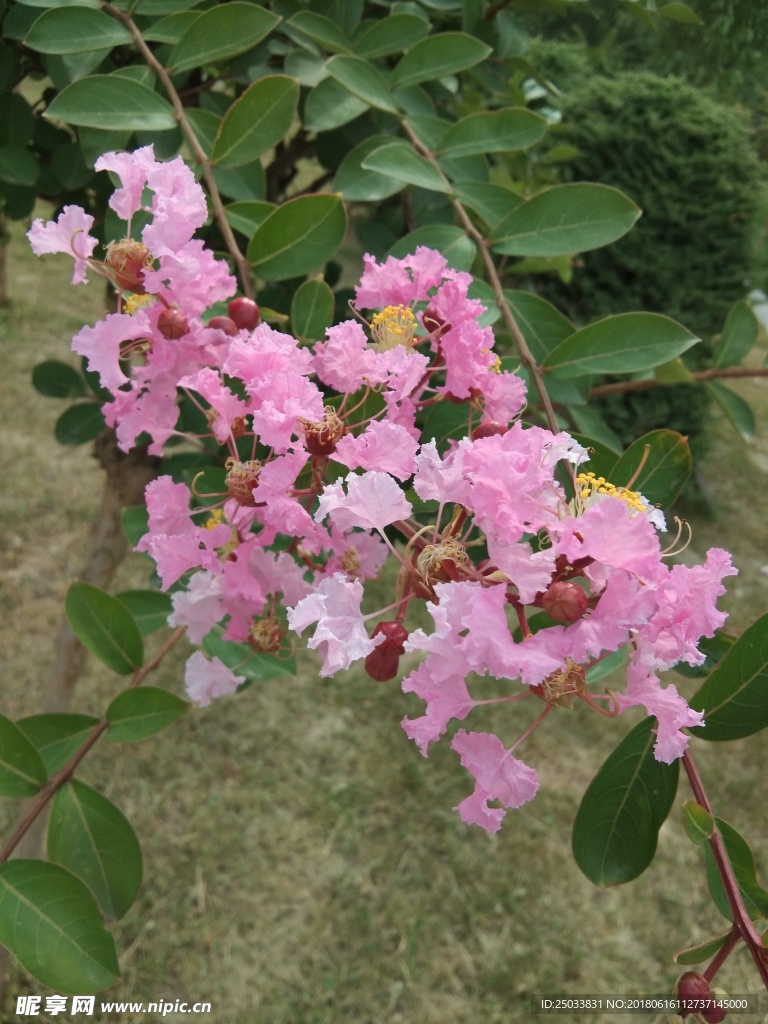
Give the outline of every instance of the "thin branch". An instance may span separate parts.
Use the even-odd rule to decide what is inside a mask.
[[[691,381],[680,381],[679,384],[692,383],[702,383],[710,380],[734,378],[751,378],[768,376],[768,367],[757,368],[739,367],[715,368],[699,371],[690,371]],[[648,390],[669,385],[653,378],[638,380],[619,381],[596,386],[590,389],[588,398],[593,399],[609,395]]]
[[[180,97],[165,67],[158,61],[131,17],[108,2],[102,2],[103,10],[122,23],[129,31],[145,63],[157,74],[172,104],[176,118],[196,160],[201,166],[214,210],[214,215],[228,250],[235,262],[243,293],[248,297],[253,297],[249,266],[236,241],[231,227],[227,219],[221,196],[215,181],[211,164],[198,139],[190,123]]]
[[[80,763],[108,728],[110,724],[106,716],[100,720],[86,739],[63,768],[54,774],[44,785],[34,799],[28,811],[18,823],[13,833],[0,852],[0,863],[4,863],[58,790],[71,779]],[[173,631],[157,652],[148,662],[135,672],[127,689],[135,688],[143,682],[147,675],[157,668],[167,654],[185,633],[185,627],[180,627]]]

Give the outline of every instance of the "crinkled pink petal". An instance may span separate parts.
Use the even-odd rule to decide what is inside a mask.
[[[527,391],[526,385],[522,378],[513,373],[505,371],[500,373],[488,373],[480,386],[483,393],[484,407],[481,417],[481,423],[497,422],[508,424],[520,414],[525,404]]]
[[[198,650],[188,659],[185,669],[185,688],[191,699],[201,706],[207,706],[212,699],[235,692],[240,685],[245,682],[245,677],[237,675],[231,670],[217,657],[208,659]]]
[[[234,338],[231,343],[229,354],[223,366],[226,373],[243,381],[248,389],[257,388],[261,385],[267,386],[275,373],[282,373],[306,376],[313,370],[310,351],[300,347],[296,339],[289,335],[275,330],[265,323],[261,323],[247,336]]]
[[[361,435],[355,436],[349,433],[338,442],[333,458],[352,469],[378,470],[404,480],[412,476],[415,470],[415,462],[414,458],[419,444],[411,436],[406,429],[386,421],[372,421]]]
[[[354,530],[344,533],[338,530],[332,530],[330,544],[333,553],[324,567],[324,573],[342,572],[351,578],[362,578],[375,579],[380,569],[387,559],[390,552],[377,534]]]
[[[158,268],[144,271],[144,283],[147,292],[156,293],[163,291],[166,298],[176,303],[187,317],[199,316],[214,303],[224,301],[237,291],[237,280],[230,274],[226,261],[216,258],[200,239],[192,239],[174,253],[167,252],[160,254]]]
[[[303,570],[288,553],[282,552],[276,554],[259,547],[253,550],[250,557],[250,570],[266,595],[283,593],[283,603],[287,608],[296,604],[311,592],[311,586],[304,578]]]
[[[245,417],[247,409],[246,403],[233,394],[223,383],[218,372],[207,366],[193,373],[182,377],[178,382],[179,386],[193,389],[206,400],[215,414],[211,422],[211,429],[216,439],[223,444],[231,437],[233,421]]]
[[[385,473],[372,471],[359,476],[351,474],[346,478],[347,490],[346,495],[341,482],[326,486],[319,498],[319,506],[314,517],[319,522],[329,515],[333,524],[343,531],[355,528],[383,530],[387,526],[410,515],[412,507],[393,478]]]
[[[148,168],[147,185],[154,193],[151,209],[154,218],[143,230],[142,237],[144,242],[156,258],[168,253],[178,252],[192,237],[195,231],[204,224],[207,217],[207,205],[204,192],[182,157],[178,157],[166,162],[155,162]]]
[[[399,402],[409,398],[421,381],[429,364],[427,356],[399,344],[390,350],[375,353],[381,379],[386,381],[386,387],[385,398],[390,395],[394,400]]]
[[[348,667],[355,661],[368,655],[385,637],[381,634],[372,639],[368,636],[360,607],[363,595],[362,585],[357,581],[350,581],[338,572],[331,577],[322,579],[313,592],[288,611],[289,626],[299,635],[312,623],[317,623],[315,631],[307,646],[311,649],[319,649],[325,658],[320,674],[326,677]]]
[[[471,486],[464,476],[463,467],[463,449],[459,448],[442,458],[438,452],[436,443],[433,439],[422,445],[420,452],[415,456],[416,472],[413,485],[416,492],[423,501],[436,500],[442,503],[451,502],[467,505],[470,500]]]
[[[459,652],[452,651],[447,644],[442,652],[430,653],[417,669],[402,681],[403,692],[414,692],[427,703],[426,714],[418,719],[404,718],[401,723],[406,734],[418,745],[422,755],[426,757],[429,743],[436,741],[445,733],[448,724],[452,719],[463,720],[476,704],[469,693],[466,684],[466,677],[472,668]]]
[[[632,515],[626,503],[619,498],[607,497],[585,509],[581,516],[563,518],[549,533],[559,535],[555,545],[556,553],[573,561],[583,558],[591,558],[604,565],[624,569],[654,580],[663,569],[658,533],[645,514]]]
[[[662,687],[659,679],[642,666],[631,663],[628,667],[626,694],[618,694],[620,713],[633,706],[644,706],[648,713],[657,719],[656,739],[654,753],[657,760],[670,764],[685,752],[690,738],[680,731],[685,728],[703,724],[704,713],[692,710],[673,685]]]
[[[65,253],[74,257],[73,284],[86,283],[87,261],[92,255],[94,249],[98,242],[89,232],[95,219],[78,206],[69,205],[64,207],[56,221],[43,222],[40,218],[35,220],[27,234],[33,253],[38,256],[50,253]]]
[[[478,825],[492,832],[498,831],[505,813],[504,809],[488,807],[488,800],[498,800],[507,808],[516,809],[535,797],[539,784],[537,772],[513,757],[496,735],[485,733],[469,733],[462,729],[456,733],[450,746],[460,754],[462,764],[472,774],[476,781],[475,792],[455,808],[466,823]]]
[[[117,175],[121,182],[121,187],[115,190],[109,201],[109,205],[122,220],[129,222],[134,214],[142,208],[142,194],[147,182],[148,173],[155,165],[153,146],[149,145],[130,152],[110,152],[98,158],[94,166],[96,171],[110,171]]]
[[[150,329],[149,318],[143,310],[138,310],[135,315],[116,313],[110,314],[103,320],[97,322],[93,327],[85,326],[72,338],[72,351],[88,359],[88,368],[99,374],[102,387],[114,392],[129,379],[120,368],[120,347],[122,342],[148,336]]]
[[[364,386],[366,382],[381,383],[386,377],[385,367],[377,359],[378,353],[370,346],[361,325],[357,321],[348,320],[328,329],[326,340],[315,345],[312,360],[312,366],[320,380],[340,393],[354,393]]]
[[[293,373],[273,373],[270,378],[248,386],[250,401],[249,405],[253,418],[253,428],[262,442],[278,451],[283,451],[291,446],[295,437],[302,431],[300,420],[305,419],[311,422],[321,421],[323,414],[323,396],[315,384],[301,375]]]
[[[197,645],[210,630],[215,625],[223,618],[225,613],[221,597],[219,576],[206,571],[200,571],[193,574],[186,590],[178,591],[172,595],[173,610],[168,619],[168,624],[175,627],[182,626],[186,628],[188,640]]]

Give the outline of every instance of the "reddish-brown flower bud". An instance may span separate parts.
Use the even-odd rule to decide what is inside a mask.
[[[723,1007],[715,1006],[715,1007],[701,1011],[701,1015],[708,1024],[721,1024],[727,1015],[727,1011]]]
[[[153,259],[151,253],[143,243],[127,238],[119,241],[110,242],[107,247],[105,264],[109,269],[110,275],[116,286],[121,290],[141,295],[145,294],[144,271],[152,266]]]
[[[701,974],[691,971],[683,974],[678,980],[676,987],[676,992],[681,1003],[680,1010],[680,1015],[684,1018],[690,1014],[701,1010],[701,1000],[706,999],[710,996],[710,984]]]
[[[544,593],[541,599],[541,604],[545,612],[556,622],[570,623],[580,619],[588,607],[588,598],[585,592],[578,584],[571,582],[556,581],[551,584]]]
[[[471,437],[473,441],[482,438],[498,435],[504,435],[508,430],[508,426],[498,421],[490,421],[485,423],[481,423],[472,433]]]
[[[382,634],[386,638],[365,658],[365,667],[369,676],[376,681],[385,682],[397,676],[400,656],[404,653],[404,644],[409,634],[399,621],[391,621],[378,623],[371,634],[372,638]]]
[[[255,507],[258,503],[253,494],[253,489],[257,487],[262,467],[262,463],[258,460],[239,461],[229,457],[225,465],[228,471],[225,480],[225,484],[230,497],[242,506]]]
[[[211,328],[222,330],[227,336],[234,336],[239,332],[236,324],[230,317],[222,316],[215,316],[210,319],[207,326]]]
[[[188,332],[189,328],[188,322],[186,318],[178,309],[167,308],[162,310],[158,318],[158,330],[166,339],[173,340],[180,338]]]
[[[313,422],[305,419],[300,420],[304,432],[307,451],[314,457],[324,457],[329,456],[335,452],[337,443],[345,433],[345,424],[331,405],[325,405],[322,420]]]
[[[428,307],[424,313],[422,319],[423,327],[434,337],[439,338],[451,328],[451,324],[447,322],[432,309],[432,307]]]
[[[230,302],[228,306],[228,314],[231,319],[239,329],[251,330],[259,324],[261,319],[259,307],[254,300],[246,297],[238,297]]]

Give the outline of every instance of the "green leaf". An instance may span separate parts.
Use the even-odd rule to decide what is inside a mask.
[[[136,546],[141,538],[148,532],[148,513],[146,505],[129,506],[123,510],[122,521],[122,525],[123,531],[132,547]]]
[[[705,712],[705,724],[690,731],[704,740],[719,741],[739,739],[757,732],[768,725],[768,612],[743,632],[689,703],[692,709]]]
[[[48,397],[63,398],[81,397],[87,393],[85,382],[79,373],[68,364],[57,360],[48,360],[35,366],[32,373],[32,384],[39,393]]]
[[[759,323],[751,305],[747,300],[741,300],[733,305],[728,313],[721,337],[715,347],[714,354],[714,366],[721,368],[738,365],[757,342],[759,333]]]
[[[52,713],[31,716],[19,720],[17,724],[39,753],[49,777],[65,766],[93,731],[99,720],[93,716],[67,713]]]
[[[711,959],[719,950],[723,945],[730,935],[730,931],[721,936],[681,951],[673,955],[673,959],[677,964],[686,965],[695,965]]]
[[[40,169],[38,162],[30,151],[22,146],[12,145],[0,146],[0,182],[30,187],[35,185],[39,177]]]
[[[438,170],[430,161],[415,152],[410,145],[402,141],[395,141],[386,144],[372,151],[362,162],[362,167],[406,183],[430,190],[447,193],[450,187]]]
[[[682,805],[685,832],[694,844],[700,846],[704,845],[713,833],[715,828],[715,822],[713,816],[703,807],[694,800],[688,800]]]
[[[229,204],[225,209],[226,217],[233,229],[240,232],[250,239],[258,227],[271,212],[276,209],[275,204],[259,200],[248,200],[246,201],[239,201]]]
[[[624,453],[611,470],[611,482],[617,486],[631,486],[632,490],[639,491],[653,505],[659,505],[664,508],[668,507],[680,493],[690,474],[692,466],[691,452],[686,438],[672,430],[660,429],[648,433],[633,443]]]
[[[119,674],[127,675],[140,668],[143,662],[143,643],[140,631],[132,615],[121,601],[96,587],[81,581],[75,581],[69,588],[65,603],[66,614],[73,631],[87,649],[111,669]]]
[[[24,733],[18,726],[0,714],[0,794],[11,797],[20,798],[31,796],[37,793],[48,777],[44,764],[38,752]]]
[[[260,161],[256,161],[236,168],[214,168],[214,177],[216,184],[223,196],[238,201],[264,201],[266,186],[265,172]]]
[[[504,296],[515,320],[537,362],[541,363],[560,343],[573,334],[574,330],[572,323],[558,310],[548,302],[534,293],[505,289]]]
[[[406,13],[396,13],[375,21],[361,34],[354,47],[357,54],[368,59],[383,57],[402,52],[421,40],[429,31],[429,23],[417,15]]]
[[[244,2],[231,2],[220,4],[202,13],[184,34],[172,51],[167,66],[175,73],[186,71],[204,64],[227,59],[252,49],[267,36],[280,20],[278,16],[255,4]]]
[[[287,23],[287,27],[298,30],[300,33],[319,45],[324,49],[334,53],[348,53],[352,50],[350,41],[342,30],[330,19],[322,15],[309,11],[303,11],[293,15]]]
[[[114,940],[105,927],[101,911],[94,897],[78,878],[59,865],[37,860],[12,860],[0,865],[0,940],[30,973],[44,985],[60,993],[88,994],[108,987],[120,979]]]
[[[349,55],[336,55],[328,61],[326,67],[329,74],[349,92],[370,106],[397,115],[398,107],[390,93],[385,76],[379,69],[362,58]]]
[[[190,704],[167,690],[148,686],[142,686],[126,690],[113,700],[107,709],[106,716],[110,724],[106,734],[107,739],[116,742],[133,742],[145,739],[165,729],[187,712]]]
[[[332,78],[328,77],[323,80],[309,93],[304,109],[304,122],[307,130],[317,132],[329,131],[347,124],[369,109],[368,104],[354,95]]]
[[[681,2],[670,2],[658,8],[656,13],[661,16],[684,24],[695,25],[703,25],[702,21],[692,8],[686,4]]]
[[[172,602],[169,594],[154,590],[129,590],[118,593],[117,597],[126,607],[132,615],[143,637],[167,625],[167,619],[172,610]]]
[[[196,6],[202,2],[202,0],[139,0],[134,9],[134,13],[139,13],[142,15],[167,15],[187,10]]]
[[[709,381],[704,384],[707,392],[712,396],[727,418],[746,441],[754,438],[756,430],[756,425],[754,413],[751,407],[742,397],[719,381]]]
[[[370,137],[347,153],[338,169],[334,182],[334,189],[342,194],[346,201],[377,201],[387,198],[404,188],[404,183],[389,176],[362,167],[363,162],[371,152],[392,141],[392,136],[377,135]]]
[[[291,323],[294,334],[301,340],[318,340],[323,338],[328,327],[333,322],[334,308],[334,294],[324,280],[313,279],[305,282],[295,292],[291,305]]]
[[[74,7],[99,8],[102,0],[17,0],[20,4],[26,7],[44,8],[65,7]]]
[[[575,820],[573,832],[573,851],[578,866],[590,880],[599,885],[610,885],[628,882],[642,873],[652,862],[656,850],[658,832],[668,814],[675,796],[679,772],[679,762],[667,765],[656,760],[653,753],[655,719],[647,718],[632,729],[603,764],[584,795]]]
[[[695,379],[683,360],[679,356],[658,366],[654,370],[654,379],[663,385],[668,385],[684,383],[693,383]]]
[[[586,327],[567,338],[550,353],[543,366],[556,377],[576,377],[588,374],[625,374],[649,370],[680,354],[698,342],[698,338],[677,322],[658,314],[641,312],[609,316]]]
[[[270,654],[254,653],[249,645],[222,639],[223,629],[217,625],[203,639],[202,648],[210,657],[217,657],[238,676],[244,677],[246,681],[252,681],[293,676],[296,671],[295,658],[280,660]]]
[[[515,209],[494,228],[489,237],[493,250],[501,254],[524,256],[558,256],[587,251],[607,245],[626,234],[640,216],[641,210],[620,191],[609,186],[587,183],[577,183],[556,186],[538,194]]]
[[[615,452],[614,463],[618,458],[624,449],[624,444],[615,432],[607,425],[602,417],[593,406],[586,406],[581,408],[571,408],[569,411],[578,431],[591,439],[590,444],[596,443],[604,448]]]
[[[102,11],[81,7],[58,7],[47,11],[37,19],[24,40],[26,46],[41,53],[54,54],[65,54],[106,49],[130,44],[132,40],[130,33],[122,24]]]
[[[258,275],[267,280],[283,280],[304,275],[325,263],[334,253],[343,240],[347,223],[346,213],[341,197],[334,194],[314,194],[292,199],[278,207],[262,222],[249,243],[247,257]]]
[[[43,115],[50,120],[60,120],[74,125],[114,131],[123,130],[137,130],[160,131],[176,127],[176,120],[171,105],[150,88],[120,75],[95,75],[81,78],[69,85],[56,96]]]
[[[284,75],[270,75],[253,82],[229,109],[220,124],[211,155],[212,161],[221,167],[233,167],[251,162],[278,143],[290,129],[294,118],[299,95],[299,84],[297,80]]]
[[[418,228],[401,238],[392,246],[387,254],[399,258],[414,252],[418,246],[425,246],[438,250],[450,266],[458,270],[468,270],[473,263],[476,253],[476,248],[474,243],[460,227],[442,224],[432,224]]]
[[[674,671],[688,678],[704,678],[710,675],[733,645],[737,638],[718,629],[712,637],[702,637],[697,645],[700,652],[706,656],[703,663],[693,666],[682,662],[675,666]]]
[[[626,647],[623,647],[607,655],[599,661],[586,670],[586,680],[589,685],[592,685],[615,671],[623,668],[626,664],[628,655]]]
[[[598,476],[602,475],[610,481],[613,468],[618,460],[619,456],[615,450],[598,440],[588,435],[574,431],[570,431],[571,435],[584,447],[589,451],[589,461],[583,465],[585,470],[594,472]]]
[[[400,60],[394,70],[392,77],[392,86],[401,87],[409,86],[422,82],[438,79],[464,70],[484,60],[493,49],[472,36],[459,32],[445,32],[433,35],[416,43]]]
[[[121,811],[104,796],[75,778],[57,791],[52,806],[48,829],[47,848],[49,860],[69,870],[86,884],[96,898],[107,920],[113,921],[122,917],[131,906],[137,894],[142,879],[142,859],[139,844],[133,829]]]
[[[57,420],[54,429],[55,438],[59,443],[67,445],[79,445],[95,439],[105,428],[105,423],[100,404],[96,402],[89,401],[75,404],[64,411]]]
[[[160,42],[175,45],[190,28],[200,16],[200,12],[190,11],[181,11],[165,17],[143,30],[142,35],[146,41]]]
[[[768,917],[768,892],[759,885],[756,878],[754,856],[747,842],[739,832],[723,819],[716,817],[715,821],[750,919],[757,920]],[[720,911],[727,919],[732,920],[732,913],[710,844],[706,845],[708,883],[713,900]]]
[[[464,205],[468,206],[483,218],[487,225],[492,228],[523,202],[522,196],[505,187],[485,182],[463,181],[454,185],[454,190],[457,197]]]
[[[538,142],[548,130],[548,123],[545,118],[525,108],[506,108],[498,111],[475,113],[464,118],[450,128],[441,139],[437,147],[437,153],[458,156],[496,152],[506,152],[524,149]]]

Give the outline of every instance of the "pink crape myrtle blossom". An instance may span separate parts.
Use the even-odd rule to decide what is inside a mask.
[[[319,649],[325,658],[320,675],[331,676],[341,669],[346,669],[356,660],[366,657],[385,638],[381,635],[371,639],[368,635],[360,608],[363,592],[363,588],[359,581],[350,581],[340,572],[322,580],[312,593],[298,602],[296,606],[288,611],[289,626],[299,635],[312,623],[317,623],[316,630],[308,642],[309,649]]]
[[[490,808],[488,800],[499,800],[506,808],[515,809],[534,798],[539,786],[538,774],[534,770],[512,756],[497,736],[486,733],[469,733],[461,728],[454,737],[450,747],[459,753],[462,765],[467,768],[476,780],[476,786],[472,795],[464,800],[455,808],[466,823],[479,825],[492,833],[497,831],[506,812],[501,808]]]
[[[387,473],[403,481],[413,475],[415,468],[415,455],[418,448],[418,443],[405,428],[385,420],[371,422],[362,434],[355,436],[348,434],[340,440],[336,447],[334,458],[351,469],[359,468]]]
[[[97,239],[89,234],[95,219],[79,207],[68,205],[63,208],[56,221],[44,223],[40,218],[35,219],[27,234],[33,253],[38,256],[53,253],[64,253],[74,256],[73,284],[86,283],[87,262],[98,243]]]
[[[109,390],[116,391],[124,384],[128,383],[129,379],[120,367],[120,349],[122,342],[139,339],[148,335],[150,331],[149,318],[143,310],[138,310],[134,316],[120,313],[109,314],[104,320],[98,321],[94,327],[85,326],[72,338],[72,348],[74,352],[86,358],[90,370],[99,374],[101,386]]]
[[[412,507],[391,475],[382,472],[372,471],[359,476],[350,473],[346,478],[347,494],[341,482],[326,486],[319,498],[319,505],[315,518],[319,521],[329,516],[333,524],[343,531],[355,528],[382,530],[395,521],[408,518]]]
[[[122,185],[110,196],[109,205],[123,221],[130,222],[134,214],[142,208],[143,191],[147,184],[148,172],[155,162],[153,145],[149,145],[138,149],[131,153],[123,152],[113,152],[105,154],[98,158],[94,166],[96,171],[106,170],[114,173],[119,179]]]
[[[185,669],[185,687],[190,698],[202,707],[207,706],[212,699],[235,692],[239,686],[245,682],[245,677],[239,676],[230,669],[217,657],[208,659],[199,650],[188,659]]]

